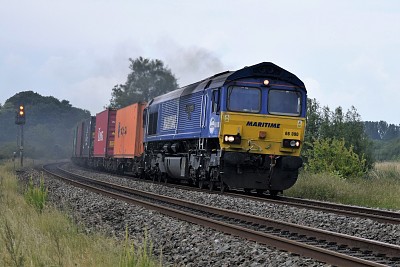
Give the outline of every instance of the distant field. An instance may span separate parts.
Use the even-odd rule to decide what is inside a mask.
[[[356,179],[348,180],[343,179],[336,175],[332,174],[310,174],[304,171],[300,174],[298,182],[290,189],[283,193],[288,196],[308,198],[362,206],[384,208],[400,210],[400,161],[395,162],[388,162],[376,163],[373,169],[368,173],[366,177],[361,177]]]

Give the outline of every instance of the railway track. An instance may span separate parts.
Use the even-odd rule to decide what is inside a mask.
[[[215,229],[230,234],[305,256],[338,266],[400,266],[400,246],[364,239],[284,222],[277,221],[252,215],[216,208],[174,198],[158,195],[118,185],[95,180],[74,174],[61,169],[54,165],[44,167],[45,171],[76,185],[101,194],[158,211],[166,215]]]
[[[373,220],[381,223],[400,224],[400,212],[395,212],[357,206],[352,206],[333,203],[311,200],[281,196],[276,198],[272,198],[267,195],[258,195],[246,193],[239,191],[225,191],[223,194],[228,196],[249,199],[273,204],[293,206],[295,207],[315,210],[337,214],[352,217],[356,217]],[[221,194],[219,191],[210,191],[206,189],[200,189],[195,187],[178,184],[165,183],[165,186],[187,190],[202,192],[207,192],[213,194]],[[151,183],[156,182],[149,180],[139,180],[141,181]],[[120,176],[123,177],[127,176]]]
[[[260,195],[262,196],[236,191],[222,193],[225,195],[233,197],[245,198],[247,199],[280,205],[286,205],[301,208],[316,210],[324,212],[328,212],[351,217],[356,217],[373,220],[381,223],[400,224],[400,213],[385,210],[381,210],[357,206],[352,206],[333,203],[304,199],[280,196],[272,198],[267,195]],[[206,191],[204,190],[182,185],[173,185],[173,187],[188,190],[192,190],[202,192]],[[209,193],[220,194],[218,191],[208,191]]]

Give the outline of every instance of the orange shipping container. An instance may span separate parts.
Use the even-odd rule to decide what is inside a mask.
[[[145,103],[136,103],[118,110],[116,114],[115,136],[114,145],[114,158],[130,158],[141,155],[144,151],[143,144],[143,111],[146,105]]]

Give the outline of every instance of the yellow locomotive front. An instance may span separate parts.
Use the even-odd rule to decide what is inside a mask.
[[[276,194],[281,191],[289,188],[296,182],[299,168],[303,165],[300,154],[304,139],[305,127],[306,104],[307,98],[304,85],[297,83],[292,83],[284,80],[261,77],[236,80],[225,87],[225,101],[223,110],[220,115],[221,124],[219,135],[219,142],[221,150],[222,181],[231,188],[242,188],[246,190],[256,189],[261,192],[267,190],[272,194]]]
[[[284,117],[252,114],[247,114],[232,112],[223,112],[220,135],[220,140],[221,148],[225,151],[237,151],[245,152],[278,156],[300,156],[300,150],[303,144],[305,127],[305,118]]]

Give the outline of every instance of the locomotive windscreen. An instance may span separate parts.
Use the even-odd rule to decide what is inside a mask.
[[[232,111],[243,112],[255,113],[259,113],[261,109],[261,90],[257,88],[245,87],[231,86],[228,90],[228,110]]]
[[[268,96],[268,112],[271,114],[284,115],[299,116],[301,111],[301,95],[299,92],[293,91],[270,90]]]

